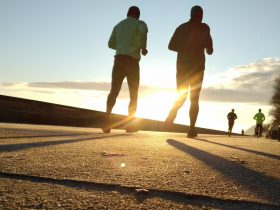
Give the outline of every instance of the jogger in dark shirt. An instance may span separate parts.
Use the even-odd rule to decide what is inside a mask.
[[[234,122],[237,118],[237,116],[235,112],[234,114],[234,109],[232,109],[232,111],[228,113],[227,117],[228,121],[228,136],[231,136],[232,130],[234,123]]]
[[[189,112],[190,122],[190,127],[188,133],[188,137],[197,137],[197,131],[195,130],[195,126],[199,109],[199,97],[202,85],[204,75],[205,65],[205,50],[210,56],[213,52],[212,39],[210,33],[210,29],[208,25],[202,22],[203,14],[203,9],[199,6],[194,6],[191,10],[191,17],[189,21],[179,26],[174,33],[172,37],[168,46],[170,50],[177,52],[177,72],[176,76],[177,84],[177,91],[179,95],[170,111],[165,123],[167,127],[170,127],[175,119],[178,111],[182,106],[187,98],[188,90],[189,88],[190,92],[190,98],[191,104]]]

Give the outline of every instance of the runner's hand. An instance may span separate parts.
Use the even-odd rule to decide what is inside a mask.
[[[147,55],[148,51],[147,49],[142,49],[141,52],[143,56]]]
[[[213,49],[206,49],[207,54],[210,55],[213,53]]]

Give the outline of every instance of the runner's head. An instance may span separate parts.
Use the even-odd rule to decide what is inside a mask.
[[[198,22],[202,22],[203,15],[203,11],[202,7],[201,7],[197,5],[195,7],[194,5],[191,9],[191,19],[196,21]]]
[[[259,112],[261,112],[261,109],[259,109]]]
[[[139,8],[135,6],[131,6],[128,10],[127,15],[127,17],[132,17],[136,19],[139,19],[140,17],[140,9]]]

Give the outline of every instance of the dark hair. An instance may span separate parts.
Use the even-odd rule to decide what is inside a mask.
[[[128,9],[127,16],[130,16],[138,18],[140,17],[140,9],[139,8],[135,6],[132,6]]]
[[[202,7],[201,7],[197,5],[195,7],[194,5],[191,9],[191,17],[193,18],[194,17],[201,16],[203,14],[203,10]]]

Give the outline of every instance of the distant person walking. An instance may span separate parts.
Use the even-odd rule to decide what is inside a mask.
[[[254,120],[256,120],[256,130],[255,128],[257,138],[262,136],[263,127],[262,126],[264,119],[265,121],[265,116],[261,111],[261,109],[259,109],[259,111],[256,115],[255,113]]]
[[[111,130],[111,113],[114,106],[116,102],[116,99],[120,91],[124,78],[128,79],[127,80],[130,96],[130,101],[128,109],[128,117],[127,122],[130,122],[130,124],[125,131],[130,132],[137,132],[137,127],[133,126],[131,122],[133,121],[134,117],[137,107],[138,91],[140,78],[140,71],[139,62],[141,57],[140,53],[145,56],[148,52],[146,47],[147,43],[147,39],[148,27],[144,21],[139,20],[140,16],[140,11],[138,7],[133,6],[128,9],[127,18],[118,23],[114,28],[110,37],[108,44],[109,48],[116,50],[116,52],[112,74],[112,78],[111,89],[107,99],[106,118],[105,122],[102,128],[104,133],[109,133]]]
[[[232,109],[232,111],[228,113],[227,117],[228,121],[228,135],[230,138],[232,131],[232,127],[233,129],[234,122],[237,118],[236,112],[235,114],[234,111],[236,110]]]
[[[175,119],[178,111],[184,103],[187,97],[188,89],[190,89],[190,101],[191,103],[189,113],[190,121],[190,125],[188,133],[188,137],[192,138],[197,136],[197,131],[195,130],[195,126],[199,109],[199,97],[202,85],[205,67],[205,50],[210,56],[213,52],[212,39],[210,33],[210,29],[208,25],[202,22],[203,16],[203,9],[199,6],[195,6],[191,8],[191,16],[189,21],[180,25],[175,31],[170,41],[168,49],[177,52],[177,71],[176,75],[177,85],[177,91],[179,95],[170,111],[165,123],[166,127],[170,127]]]

